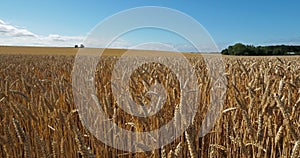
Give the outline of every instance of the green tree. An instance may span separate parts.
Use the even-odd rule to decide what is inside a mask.
[[[238,43],[234,45],[233,48],[233,55],[244,55],[247,49],[246,50],[246,46],[241,43]]]
[[[252,45],[245,45],[241,43],[236,43],[235,45],[231,46],[230,46],[226,49],[224,49],[221,53],[225,55],[266,55],[288,55],[295,54],[300,54],[300,46],[288,46],[284,45],[268,46],[258,46],[256,47]],[[290,54],[289,53],[289,52],[293,52]]]

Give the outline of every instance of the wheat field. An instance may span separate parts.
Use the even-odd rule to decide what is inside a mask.
[[[74,104],[74,100],[71,74],[75,58],[73,49],[69,54],[60,54],[48,55],[41,53],[30,54],[22,53],[0,53],[0,157],[97,157],[101,158],[122,157],[135,157],[139,158],[146,157],[184,157],[262,157],[269,158],[288,157],[295,158],[299,157],[300,141],[300,56],[286,57],[237,57],[223,56],[225,71],[222,75],[227,79],[227,90],[224,96],[224,106],[218,119],[210,132],[203,137],[198,138],[198,132],[201,126],[204,115],[208,111],[211,100],[207,95],[213,84],[208,74],[204,61],[201,56],[191,55],[186,57],[196,72],[198,86],[200,103],[192,123],[185,132],[169,144],[158,149],[154,149],[141,143],[134,146],[146,151],[135,153],[122,151],[106,145],[97,139],[82,123],[79,118],[78,110]],[[128,130],[142,132],[156,129],[165,124],[174,117],[180,116],[180,88],[178,80],[172,71],[165,66],[155,63],[145,64],[134,72],[131,76],[129,84],[129,90],[135,102],[145,104],[152,99],[147,95],[150,85],[159,82],[166,88],[167,98],[163,108],[156,114],[148,118],[139,118],[128,114],[119,108],[112,93],[112,86],[110,81],[113,67],[121,56],[115,55],[108,55],[100,58],[95,77],[97,96],[107,116],[120,127]],[[112,140],[118,141],[118,137],[112,136]]]

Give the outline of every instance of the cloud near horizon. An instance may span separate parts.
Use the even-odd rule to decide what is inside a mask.
[[[0,19],[0,45],[17,46],[47,46],[68,47],[73,47],[74,45],[85,44],[84,40],[87,38],[84,36],[69,36],[54,34],[49,34],[48,36],[36,34],[26,29],[17,27],[17,26],[7,23]],[[128,48],[132,46],[132,43],[120,38],[110,44],[109,47],[118,48]],[[98,46],[105,47],[107,43],[109,43],[110,42],[104,39],[102,39],[98,38],[91,42],[93,42],[91,46]],[[88,46],[91,43],[87,43]]]
[[[51,34],[47,36],[39,35],[32,32],[26,29],[22,28],[20,28],[11,24],[7,23],[0,19],[0,45],[21,46],[66,46],[71,47],[75,45],[75,44],[79,44],[82,43],[85,38],[86,37],[80,36],[64,36],[55,34]]]

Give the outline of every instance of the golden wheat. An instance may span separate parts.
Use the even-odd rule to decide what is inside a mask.
[[[202,137],[197,137],[206,113],[211,109],[210,105],[214,100],[214,95],[210,97],[210,91],[216,83],[211,78],[204,59],[200,56],[187,56],[188,60],[193,67],[197,77],[198,86],[199,94],[199,104],[198,109],[191,109],[183,103],[181,87],[190,87],[187,81],[180,85],[178,76],[165,65],[156,63],[143,64],[130,75],[128,93],[137,104],[148,105],[157,94],[150,89],[151,85],[162,84],[167,93],[165,102],[161,110],[156,114],[148,118],[143,118],[132,116],[121,109],[117,103],[118,96],[113,96],[112,87],[119,88],[117,84],[111,82],[112,72],[115,64],[121,56],[109,56],[101,57],[96,69],[95,80],[95,95],[85,99],[100,105],[108,117],[107,121],[113,121],[117,126],[133,132],[145,132],[155,130],[166,124],[174,118],[175,126],[180,128],[187,125],[184,113],[185,108],[189,111],[198,110],[195,117],[186,131],[182,133],[175,133],[180,136],[169,144],[163,146],[160,150],[150,148],[142,143],[129,144],[140,138],[128,137],[127,145],[135,150],[139,149],[146,152],[133,153],[116,149],[103,143],[94,136],[82,123],[79,116],[79,110],[74,103],[74,91],[78,92],[80,96],[88,93],[87,89],[72,86],[72,78],[71,73],[73,68],[74,56],[66,55],[6,55],[0,54],[0,157],[108,157],[133,157],[137,158],[150,157],[250,157],[299,157],[300,117],[299,111],[300,103],[300,60],[299,56],[291,57],[224,57],[224,63],[216,62],[218,66],[225,66],[227,72],[219,72],[227,78],[227,83],[223,81],[219,83],[226,84],[227,89],[224,101],[224,105],[219,118],[209,133]],[[94,116],[89,116],[93,109],[88,109],[82,112],[92,120],[96,120],[92,125],[97,129],[109,127],[98,125],[100,117]],[[132,101],[125,99],[121,101],[129,110],[133,111]],[[120,72],[119,80],[123,80],[128,72]],[[112,141],[118,142],[120,136],[110,135]],[[92,68],[86,67],[82,75]],[[145,106],[142,112],[147,112]],[[133,60],[138,58],[132,55]],[[212,122],[207,121],[206,125]],[[179,62],[174,59],[174,63]]]

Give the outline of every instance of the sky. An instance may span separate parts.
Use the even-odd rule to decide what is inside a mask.
[[[235,1],[231,0],[223,1],[211,0],[207,1],[197,0],[191,0],[187,1],[181,0],[81,0],[45,0],[41,1],[35,0],[2,0],[0,7],[0,45],[51,46],[55,46],[72,47],[76,44],[84,43],[85,39],[94,28],[109,17],[119,12],[136,7],[149,6],[156,6],[165,7],[177,10],[191,17],[201,24],[210,35],[220,50],[228,46],[238,42],[254,45],[274,45],[279,44],[300,45],[300,1],[296,0],[288,0],[284,1],[274,0],[257,1],[259,0],[243,1]],[[186,46],[186,41],[181,37],[171,32],[146,28],[146,29],[132,31],[120,37],[110,47],[120,47],[129,48],[148,42],[162,42],[170,45],[177,49],[190,52],[192,48]],[[125,23],[121,21],[119,24]],[[174,25],[177,25],[175,20]]]

